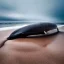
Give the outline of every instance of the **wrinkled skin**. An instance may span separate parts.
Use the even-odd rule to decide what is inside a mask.
[[[64,64],[64,33],[60,32],[62,33],[58,33],[57,35],[47,37],[35,38],[21,38],[13,40],[8,40],[2,48],[0,48],[0,64]],[[1,30],[0,35],[0,41],[3,41],[8,35],[9,37],[9,34],[13,31],[15,30],[10,30],[12,31],[6,31],[2,32]]]

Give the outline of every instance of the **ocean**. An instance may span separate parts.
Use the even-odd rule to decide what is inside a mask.
[[[17,26],[21,26],[25,24],[30,24],[32,22],[22,21],[0,21],[0,28],[5,27]]]
[[[37,23],[37,21],[0,21],[0,28],[5,27],[17,26],[21,26],[25,24],[30,24]],[[61,23],[57,23],[55,24],[64,25],[64,22],[59,22]],[[39,20],[38,22],[40,22]],[[53,23],[54,23],[54,22],[53,21]]]

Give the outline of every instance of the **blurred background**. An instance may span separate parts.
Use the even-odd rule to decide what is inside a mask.
[[[26,24],[40,22],[50,22],[60,24],[64,24],[64,0],[0,0],[0,27],[10,26],[15,25],[20,25],[18,24],[22,25],[20,24]]]

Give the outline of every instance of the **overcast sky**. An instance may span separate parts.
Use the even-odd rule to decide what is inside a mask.
[[[13,12],[14,11],[18,13],[32,15],[36,15],[45,16],[45,15],[53,17],[57,17],[58,19],[61,18],[59,19],[64,20],[64,0],[0,0],[0,12],[4,11],[2,10],[9,12],[7,11],[12,11]]]

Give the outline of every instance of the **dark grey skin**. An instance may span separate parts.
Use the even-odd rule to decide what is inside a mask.
[[[46,32],[53,29],[57,29],[57,25],[52,23],[38,23],[36,24],[28,25],[28,26],[21,28],[13,32],[8,38],[8,40],[10,40],[18,38],[22,38],[26,37],[30,35],[36,35],[41,34],[45,34],[44,31]]]
[[[11,40],[19,38],[26,38],[27,36],[34,35],[35,35],[41,34],[45,36],[49,35],[44,33],[46,32],[50,30],[57,29],[57,32],[52,33],[55,34],[59,32],[59,31],[56,24],[50,23],[37,23],[35,24],[29,25],[19,29],[15,31],[4,41],[0,47],[2,47],[7,40]],[[44,31],[45,31],[45,32],[44,32]]]

